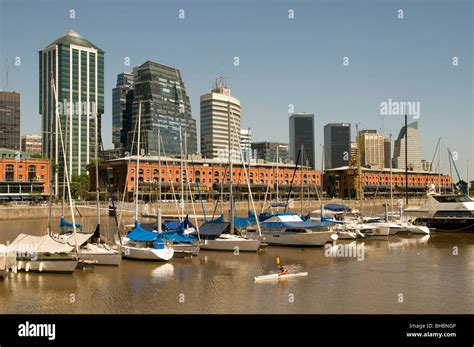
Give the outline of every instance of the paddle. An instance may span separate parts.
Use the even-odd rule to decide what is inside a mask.
[[[281,276],[280,269],[280,259],[277,255],[276,259],[276,263],[278,267],[278,276]]]

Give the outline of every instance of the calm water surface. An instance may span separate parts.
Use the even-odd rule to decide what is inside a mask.
[[[71,275],[23,273],[11,274],[0,283],[0,313],[7,313],[474,313],[474,235],[437,233],[428,236],[392,236],[387,239],[356,241],[364,244],[365,252],[363,262],[353,258],[328,258],[323,248],[309,249],[272,247],[258,254],[244,253],[239,254],[203,251],[191,259],[174,259],[168,263],[141,262],[124,259],[120,267],[97,267],[87,270],[78,270]],[[0,222],[0,243],[11,241],[21,232],[40,234],[46,230],[47,220]],[[309,277],[284,282],[254,283],[254,277],[276,271],[275,260],[276,255],[294,271],[308,271]],[[103,231],[113,230],[113,219],[106,218],[102,226]],[[94,219],[80,219],[85,228],[94,229]],[[404,302],[399,302],[402,294]]]

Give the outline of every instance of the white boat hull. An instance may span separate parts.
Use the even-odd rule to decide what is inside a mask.
[[[57,258],[59,259],[35,260],[31,260],[23,259],[17,260],[16,270],[19,271],[31,272],[48,273],[72,273],[76,268],[78,264],[78,260],[72,259],[65,259]]]
[[[116,266],[120,265],[122,257],[122,254],[119,252],[105,253],[81,252],[79,255],[79,259],[84,261],[88,261],[91,262],[96,265],[105,265]]]
[[[241,238],[237,239],[232,239],[218,238],[213,240],[201,240],[200,246],[201,250],[224,251],[232,251],[254,252],[258,251],[261,245],[261,241],[256,239],[245,239]]]
[[[293,278],[302,277],[307,277],[309,273],[305,272],[300,272],[302,273],[286,274],[287,275],[274,274],[259,276],[255,277],[255,282],[282,280]]]
[[[430,234],[430,230],[428,227],[424,226],[413,225],[407,227],[408,232],[412,233],[413,234],[426,234],[424,235]]]
[[[146,247],[138,247],[126,245],[122,246],[123,252],[123,257],[129,259],[139,260],[160,261],[168,261],[173,257],[174,253],[174,249],[171,247],[166,247],[162,249],[158,249]]]
[[[176,257],[197,256],[199,253],[200,249],[200,245],[198,244],[193,244],[175,243],[174,245],[173,243],[174,253],[174,257]]]
[[[262,235],[265,241],[268,245],[279,246],[290,246],[311,247],[324,246],[327,242],[331,241],[331,235],[335,233],[332,231],[325,231],[319,232],[307,230],[308,231],[302,232],[271,231],[262,231]],[[249,237],[260,237],[256,234],[255,234]]]
[[[79,258],[81,260],[92,263],[96,265],[105,265],[116,266],[120,265],[122,257],[121,251],[113,249],[105,245],[101,244],[90,243],[80,249]]]

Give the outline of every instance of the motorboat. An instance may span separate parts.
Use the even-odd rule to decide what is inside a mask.
[[[425,204],[418,206],[409,206],[404,209],[404,215],[414,217],[416,225],[423,225],[429,228],[437,231],[458,232],[474,232],[474,200],[467,195],[459,194],[444,195],[433,193],[428,193]]]

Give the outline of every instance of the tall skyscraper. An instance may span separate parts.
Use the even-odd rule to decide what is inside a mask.
[[[289,139],[290,159],[296,163],[300,149],[303,145],[303,165],[307,164],[314,169],[315,161],[315,151],[314,114],[304,113],[297,113],[290,116],[289,123]],[[300,160],[299,164],[301,164],[301,155]]]
[[[391,143],[389,139],[385,138],[384,141],[384,167],[386,168],[390,168],[390,163],[392,159],[391,147]]]
[[[240,147],[242,152],[242,156],[243,160],[247,162],[251,159],[252,159],[252,150],[251,146],[252,140],[252,134],[250,126],[249,128],[245,129],[241,129],[240,143]]]
[[[346,123],[331,123],[324,126],[324,147],[325,169],[330,169],[349,165],[350,154],[351,132],[350,124]]]
[[[116,150],[125,150],[127,147],[127,137],[128,133],[131,129],[132,111],[132,106],[134,94],[133,84],[134,74],[125,72],[117,75],[117,82],[116,86],[112,91],[112,141]]]
[[[41,154],[42,152],[42,135],[36,134],[28,134],[30,135],[25,135],[21,136],[21,151],[27,152],[35,154]]]
[[[418,128],[418,122],[414,122],[408,125],[408,131],[407,129],[408,137],[408,168],[411,170],[418,171],[422,170],[421,155],[421,137],[420,132]],[[400,169],[405,169],[405,142],[406,130],[404,125],[400,131],[399,135],[394,144],[394,148],[393,167]]]
[[[231,96],[231,92],[225,83],[223,76],[220,76],[219,80],[216,81],[210,93],[205,94],[200,96],[201,120],[201,152],[204,158],[219,158],[227,161],[229,145],[229,123],[230,125],[230,137],[231,151],[236,159],[240,159],[238,153],[240,140],[241,120],[241,106],[240,101],[236,98]]]
[[[192,118],[190,102],[179,69],[151,61],[148,61],[134,69],[134,90],[132,106],[132,117],[127,137],[127,149],[131,151],[134,138],[133,153],[136,153],[137,143],[137,134],[135,134],[135,126],[138,120],[139,105],[141,101],[141,145],[142,153],[154,155],[158,155],[158,129],[162,144],[160,151],[168,156],[180,156],[182,151],[189,154],[197,153],[197,144],[196,121]]]
[[[15,150],[20,150],[20,94],[15,92],[0,91],[0,148],[5,148]]]
[[[384,168],[384,134],[379,133],[375,130],[361,130],[358,135],[358,144],[361,164],[364,167],[376,168],[380,169]]]
[[[62,133],[68,166],[69,176],[78,175],[86,172],[86,167],[94,157],[94,136],[95,132],[94,123],[94,109],[96,110],[98,121],[98,138],[101,139],[101,118],[104,112],[104,52],[96,46],[73,30],[70,31],[50,44],[39,52],[39,112],[42,116],[43,153],[53,161],[59,167],[55,179],[57,187],[58,179],[64,172],[64,164],[59,131],[59,124],[56,120],[55,111],[56,107],[50,81],[53,79],[59,102],[58,107]],[[50,148],[49,136],[51,129],[53,138],[52,143],[52,148]]]
[[[253,142],[252,145],[252,150],[255,155],[255,159],[260,159],[266,162],[270,163],[274,163],[278,162],[278,157],[280,163],[288,163],[289,159],[288,143],[268,142]]]

